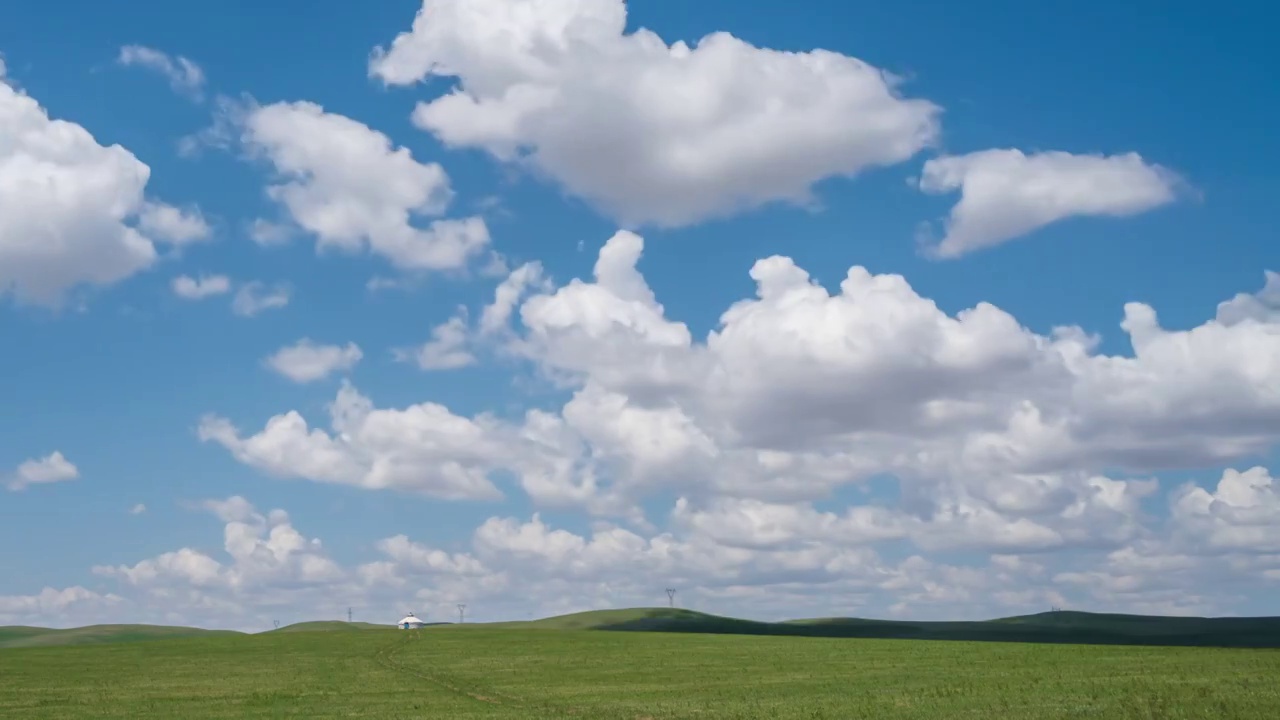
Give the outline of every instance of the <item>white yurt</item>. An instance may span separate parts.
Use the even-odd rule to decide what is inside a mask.
[[[408,615],[399,621],[398,626],[401,629],[420,629],[424,624],[419,618],[415,617],[413,613],[409,613]]]

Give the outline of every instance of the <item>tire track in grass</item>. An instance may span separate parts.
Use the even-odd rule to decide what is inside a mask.
[[[543,701],[533,701],[492,689],[477,691],[469,690],[450,681],[446,676],[435,674],[398,662],[394,657],[408,646],[410,639],[406,638],[392,643],[379,649],[372,655],[375,662],[390,671],[409,675],[426,681],[457,695],[493,706],[519,710],[536,710],[564,717],[572,717],[582,715],[587,712],[585,708],[570,706],[559,706]],[[642,714],[636,716],[636,720],[656,720],[652,715]]]
[[[409,675],[424,680],[455,694],[495,706],[502,706],[514,702],[517,706],[520,702],[517,698],[503,697],[501,693],[493,692],[486,695],[460,687],[441,676],[423,671],[396,661],[395,655],[407,645],[408,639],[394,642],[377,650],[372,657],[375,663],[393,672]]]

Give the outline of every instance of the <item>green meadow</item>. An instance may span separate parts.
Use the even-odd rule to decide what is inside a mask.
[[[905,624],[833,620],[731,627],[735,620],[675,611],[614,611],[525,623],[444,625],[409,631],[342,623],[313,623],[254,634],[124,626],[53,630],[0,627],[0,718],[524,718],[639,719],[680,718],[929,718],[1199,718],[1280,718],[1280,650],[1256,647],[1212,647],[1211,637],[1191,636],[1178,618],[1163,624],[1130,616],[1086,616],[925,625],[942,635],[948,625],[998,625],[1111,629],[1110,644],[1067,642],[1061,635],[1051,642],[866,637],[872,625],[900,635]],[[1157,644],[1121,644],[1113,639],[1126,626]],[[817,637],[814,628],[856,628],[861,637]],[[1255,632],[1278,621],[1252,620]]]

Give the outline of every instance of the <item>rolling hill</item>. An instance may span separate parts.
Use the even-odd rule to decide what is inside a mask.
[[[591,611],[524,622],[498,623],[487,625],[544,629],[759,635],[844,638],[913,639],[1054,643],[1280,648],[1280,617],[1234,618],[1167,617],[1060,611],[982,621],[901,621],[849,618],[825,618],[772,622],[761,622],[668,608],[640,608],[636,609]]]
[[[395,628],[390,625],[383,625],[364,622],[324,621],[311,621],[295,623],[271,630],[266,632],[346,632],[366,630],[388,630]]]
[[[755,621],[671,608],[634,608],[583,612],[528,621],[469,623],[459,628],[552,630],[577,630],[845,638],[945,640],[1108,645],[1190,646],[1256,648],[1280,648],[1280,617],[1218,618],[1149,616],[1060,611],[982,621],[906,621],[848,618],[821,618],[774,622]],[[236,635],[234,631],[143,625],[102,625],[62,630],[16,626],[0,628],[0,649],[8,648],[146,641],[217,634]],[[361,622],[317,621],[296,623],[258,634],[392,630],[393,626]],[[431,623],[427,625],[453,625],[449,623]]]
[[[0,649],[9,648],[84,645],[183,638],[199,636],[238,635],[243,633],[226,630],[211,630],[187,627],[144,625],[94,625],[67,629],[53,629],[16,626],[10,627],[0,627]]]

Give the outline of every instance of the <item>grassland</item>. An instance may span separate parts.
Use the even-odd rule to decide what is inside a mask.
[[[256,634],[204,634],[161,640],[0,649],[0,718],[425,718],[562,718],[639,720],[643,718],[809,718],[1011,718],[1195,718],[1275,720],[1280,709],[1280,650],[805,637],[678,632],[603,632],[587,629],[632,624],[692,623],[698,616],[677,611],[623,611],[499,625],[437,626],[418,631],[336,628],[345,623],[321,623]],[[1045,624],[1034,619],[1003,621],[1011,626]],[[791,623],[801,628],[833,621]]]

